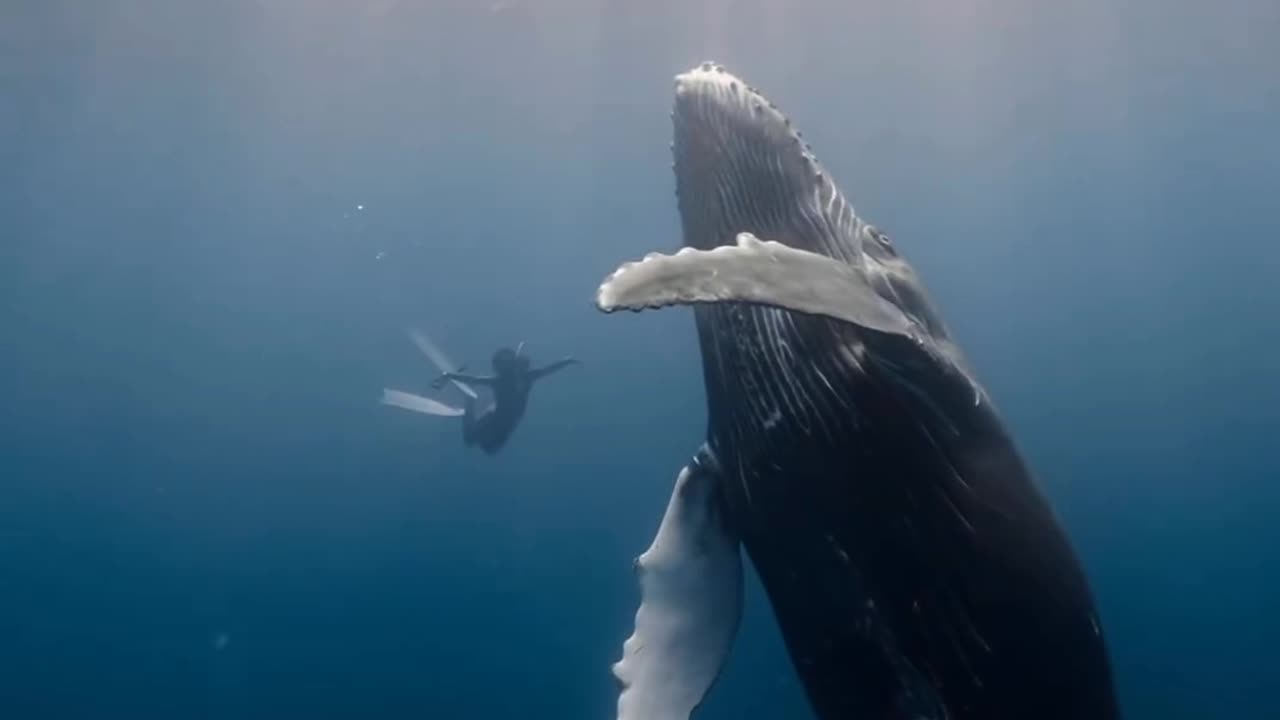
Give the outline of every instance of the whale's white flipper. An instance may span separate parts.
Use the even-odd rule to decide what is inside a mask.
[[[384,389],[381,401],[384,404],[420,413],[448,417],[458,417],[464,415],[463,409],[450,406],[433,399],[391,389]]]
[[[633,634],[625,641],[622,659],[612,667],[622,685],[617,720],[687,720],[714,683],[729,652],[741,615],[743,580],[738,538],[727,528],[715,471],[696,461],[680,471],[669,504],[651,546],[635,560],[642,594]]]
[[[695,303],[745,302],[823,316],[888,333],[908,335],[913,323],[902,311],[876,293],[857,268],[835,259],[772,241],[762,241],[749,233],[740,233],[735,246],[721,246],[705,251],[685,247],[673,255],[651,253],[642,260],[621,265],[598,289],[596,307],[608,313],[620,309],[637,310]]]
[[[419,349],[437,368],[442,373],[450,373],[457,372],[457,367],[430,338],[415,329],[409,332],[411,340]],[[473,399],[477,399],[478,395],[469,385],[457,380],[452,380],[453,384],[461,391]]]

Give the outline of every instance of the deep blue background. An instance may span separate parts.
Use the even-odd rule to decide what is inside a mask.
[[[1280,640],[1275,432],[1280,426],[1280,216],[1275,211],[1280,175],[1280,4],[1269,2],[938,0],[927,2],[606,1],[11,0],[0,7],[0,718],[608,718],[616,696],[608,669],[629,629],[636,595],[629,560],[648,544],[676,471],[698,444],[705,415],[690,316],[682,311],[605,318],[589,305],[596,283],[619,262],[678,242],[668,151],[671,76],[704,59],[722,60],[789,112],[865,218],[888,231],[921,272],[1065,521],[1094,581],[1129,718],[1280,717],[1275,646]],[[431,371],[403,335],[420,325],[457,357],[482,367],[493,348],[525,339],[536,360],[574,353],[587,363],[538,386],[526,421],[497,458],[463,450],[455,423],[377,406],[383,385],[425,392]],[[808,712],[757,586],[735,652],[703,718],[805,717]]]

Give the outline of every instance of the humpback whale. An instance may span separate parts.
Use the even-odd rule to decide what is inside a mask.
[[[642,594],[634,626],[613,671],[620,682],[618,720],[685,720],[700,705],[719,674],[739,626],[743,589],[740,547],[755,567],[810,705],[820,720],[1108,720],[1119,717],[1108,653],[1091,589],[1075,552],[983,386],[978,382],[917,276],[887,235],[860,218],[790,122],[764,96],[719,65],[707,63],[675,77],[672,146],[683,247],[623,264],[597,289],[596,306],[606,312],[684,305],[694,309],[708,411],[705,441],[680,473],[652,544],[634,562]]]

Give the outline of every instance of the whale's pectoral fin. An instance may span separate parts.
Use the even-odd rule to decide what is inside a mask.
[[[728,654],[740,620],[743,584],[738,538],[727,525],[717,474],[705,453],[680,472],[672,496],[651,546],[635,561],[643,598],[635,617],[634,633],[625,641],[622,659],[612,667],[622,687],[618,703],[618,720],[686,720],[713,685]]]
[[[858,268],[834,259],[772,241],[762,241],[749,233],[740,233],[734,246],[720,246],[707,251],[685,248],[672,255],[653,253],[641,260],[623,264],[598,288],[596,307],[608,313],[619,309],[638,310],[681,304],[729,302],[752,303],[831,318],[883,332],[905,335],[910,333],[913,323],[900,309],[877,294]]]
[[[396,407],[420,413],[446,417],[458,417],[466,414],[463,409],[450,406],[433,399],[393,389],[384,389],[381,400],[382,404]]]

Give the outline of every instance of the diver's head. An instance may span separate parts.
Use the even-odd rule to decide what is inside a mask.
[[[494,353],[491,360],[494,371],[498,373],[503,373],[511,371],[515,367],[516,357],[515,352],[509,348],[501,348]]]
[[[501,348],[494,353],[491,361],[495,373],[502,374],[526,370],[530,367],[528,358],[509,348]]]

